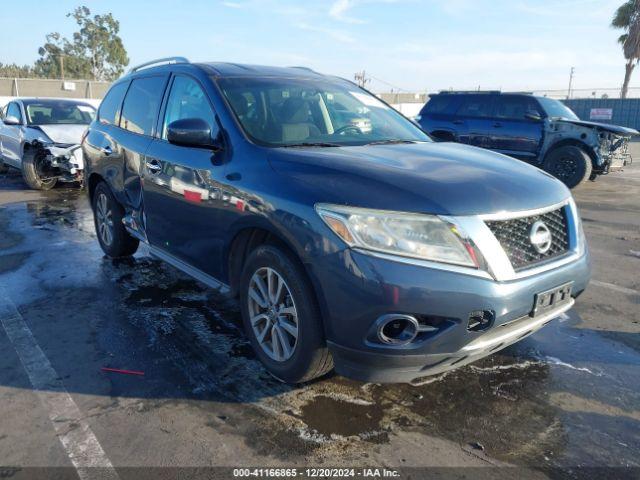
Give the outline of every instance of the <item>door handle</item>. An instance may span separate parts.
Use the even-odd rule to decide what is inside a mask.
[[[493,127],[496,128],[501,128],[502,126],[502,124],[498,122],[497,122],[493,124]]]
[[[147,160],[146,162],[146,166],[148,170],[152,173],[159,173],[162,169],[161,165],[160,164],[157,160],[153,159],[154,160]]]
[[[108,156],[109,154],[110,156],[113,152],[111,147],[107,145],[107,146],[100,148],[101,153],[102,153]]]
[[[460,125],[464,123],[462,120],[453,120],[452,123],[456,125]]]

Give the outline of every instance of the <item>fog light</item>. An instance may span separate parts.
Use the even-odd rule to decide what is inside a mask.
[[[419,327],[418,321],[414,317],[407,315],[393,314],[383,316],[379,319],[378,336],[381,342],[388,344],[399,345],[407,344],[414,340],[418,333]]]

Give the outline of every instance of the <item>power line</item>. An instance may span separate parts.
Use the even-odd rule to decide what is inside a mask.
[[[411,92],[411,90],[406,89],[390,83],[381,79],[378,78],[371,75],[370,74],[370,78],[386,85],[398,90],[406,92]]]

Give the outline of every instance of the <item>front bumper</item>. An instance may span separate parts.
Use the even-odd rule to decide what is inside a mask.
[[[383,259],[348,249],[324,259],[322,267],[314,269],[315,280],[320,286],[320,298],[324,316],[326,334],[337,372],[342,375],[363,381],[382,382],[411,382],[426,376],[440,373],[467,364],[501,349],[531,334],[570,308],[573,301],[557,309],[533,318],[534,295],[573,281],[572,297],[577,297],[586,287],[590,277],[590,260],[588,251],[574,261],[532,276],[502,282],[458,272],[434,269]],[[426,337],[402,346],[377,344],[370,341],[371,328],[377,318],[390,313],[396,313],[446,319],[445,327]],[[491,327],[481,332],[467,330],[470,311],[487,310],[496,313]]]

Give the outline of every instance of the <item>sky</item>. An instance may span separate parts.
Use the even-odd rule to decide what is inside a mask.
[[[56,31],[70,37],[77,25],[64,15],[80,5],[85,4],[95,13],[112,13],[121,25],[120,33],[132,65],[163,56],[182,55],[193,61],[220,61],[287,66],[307,66],[320,72],[352,79],[355,72],[364,70],[372,79],[370,89],[379,92],[392,90],[430,92],[448,88],[522,90],[567,89],[570,67],[575,67],[574,88],[619,88],[624,74],[624,58],[616,40],[621,32],[608,27],[614,12],[623,0],[215,0],[156,0],[152,2],[129,0],[4,0],[2,10],[3,26],[0,30],[0,63],[32,64],[48,32]],[[640,71],[630,85],[640,87]]]

